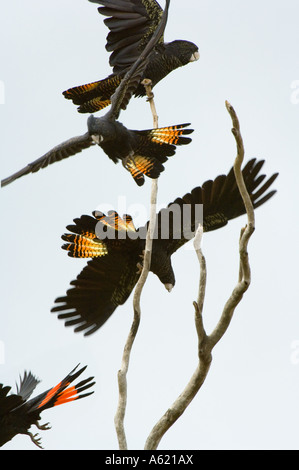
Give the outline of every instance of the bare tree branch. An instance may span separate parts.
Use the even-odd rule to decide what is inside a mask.
[[[204,382],[209,370],[211,362],[211,356],[210,352],[205,346],[207,337],[204,329],[202,317],[206,284],[206,266],[205,259],[202,253],[201,244],[203,230],[202,226],[198,226],[194,241],[194,245],[200,264],[200,276],[198,300],[194,302],[195,312],[195,322],[198,339],[198,349],[199,363],[189,382],[183,391],[171,406],[156,424],[153,428],[146,441],[145,446],[145,450],[156,450],[160,441],[166,432],[183,413],[193,399]]]
[[[203,235],[203,229],[202,225],[199,225],[193,242],[196,253],[199,261],[200,267],[200,275],[198,297],[197,302],[193,302],[195,310],[195,322],[199,343],[199,347],[206,338],[206,333],[204,328],[202,315],[204,303],[206,286],[207,278],[207,274],[206,261],[202,251],[201,244],[202,239]]]
[[[114,420],[120,450],[127,450],[127,445],[126,436],[124,426],[124,422],[127,400],[127,375],[129,364],[130,356],[134,341],[138,331],[141,315],[140,299],[144,285],[147,279],[151,263],[152,246],[155,228],[156,218],[156,212],[158,185],[157,179],[152,180],[150,207],[150,217],[145,246],[143,261],[142,270],[134,291],[133,304],[134,316],[131,328],[125,345],[120,369],[118,372],[118,378],[119,398],[118,405]],[[146,92],[152,113],[153,117],[153,124],[154,128],[158,128],[158,118],[154,101],[154,96],[152,92],[152,82],[146,78],[142,83],[145,87]]]
[[[142,82],[145,88],[148,100],[149,101],[152,114],[153,118],[153,126],[154,128],[158,128],[158,117],[155,105],[154,99],[154,95],[152,91],[152,84],[151,80],[147,79],[144,79]]]
[[[241,169],[244,157],[244,148],[238,118],[232,106],[226,101],[227,109],[232,119],[233,125],[232,132],[235,138],[237,147],[237,156],[234,163],[234,170],[237,183],[239,190],[245,205],[248,222],[246,228],[242,229],[239,244],[239,252],[240,262],[238,283],[232,293],[225,305],[220,319],[214,331],[208,336],[205,331],[202,316],[206,285],[206,276],[207,272],[205,259],[201,249],[201,241],[203,232],[203,228],[199,225],[194,242],[194,247],[197,254],[200,265],[200,277],[198,298],[197,302],[193,303],[195,310],[195,321],[198,340],[198,353],[199,363],[188,384],[180,395],[153,428],[146,441],[145,449],[150,450],[156,449],[165,433],[183,413],[195,396],[203,384],[208,373],[212,359],[212,350],[217,343],[224,335],[229,325],[236,307],[242,299],[243,295],[248,288],[250,283],[250,268],[248,258],[247,248],[248,242],[255,228],[254,212],[250,197],[245,186]]]
[[[238,187],[246,209],[247,217],[247,225],[241,232],[239,243],[239,254],[240,258],[239,277],[239,281],[225,305],[222,315],[216,327],[209,337],[212,348],[221,339],[229,325],[236,306],[238,305],[249,286],[251,281],[251,275],[247,249],[249,240],[255,229],[255,218],[253,205],[245,185],[241,169],[244,158],[244,147],[238,118],[234,109],[227,100],[225,104],[233,123],[232,133],[235,139],[237,148],[237,155],[234,164],[234,171]]]

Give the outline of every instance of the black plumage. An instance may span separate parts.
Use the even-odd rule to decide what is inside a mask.
[[[71,88],[63,92],[66,99],[72,100],[74,104],[80,105],[77,110],[81,113],[91,113],[102,109],[110,104],[111,96],[123,77],[141,53],[151,38],[161,19],[163,11],[159,4],[154,0],[88,0],[104,6],[98,8],[99,13],[107,17],[104,22],[110,31],[107,37],[106,50],[111,53],[109,62],[114,71],[107,78],[83,85]],[[150,54],[147,65],[141,77],[141,81],[145,78],[150,79],[153,87],[175,69],[199,59],[198,47],[194,43],[184,40],[177,40],[165,43],[163,35]],[[136,97],[145,96],[144,86],[139,83],[134,93]]]
[[[73,386],[68,386],[81,375],[85,370],[86,366],[80,369],[76,373],[77,366],[58,384],[54,387],[32,399],[28,400],[35,388],[40,381],[33,376],[31,372],[25,372],[23,377],[20,381],[20,385],[17,389],[16,394],[9,394],[11,387],[0,384],[0,447],[12,439],[18,434],[24,434],[29,436],[34,444],[41,448],[41,440],[36,433],[34,436],[29,430],[33,424],[40,430],[46,430],[50,429],[49,422],[41,426],[39,423],[41,411],[88,396],[95,392],[91,391],[85,393],[81,393],[94,385],[93,376],[85,379]]]
[[[144,184],[144,175],[156,179],[164,169],[163,163],[167,161],[168,157],[175,154],[176,146],[190,143],[192,139],[184,136],[194,131],[186,128],[189,124],[183,124],[156,129],[140,130],[130,130],[117,120],[119,116],[121,109],[125,109],[139,81],[148,60],[148,55],[162,34],[166,26],[168,10],[170,0],[167,0],[166,7],[158,27],[143,52],[142,56],[139,56],[121,82],[111,99],[111,109],[102,117],[98,118],[90,115],[87,121],[88,131],[83,135],[72,138],[55,147],[44,155],[9,177],[1,181],[1,186],[5,186],[25,175],[36,172],[40,169],[44,168],[53,163],[72,156],[97,143],[114,163],[121,161],[125,169],[129,171],[136,183],[140,186]]]
[[[74,224],[67,227],[70,232],[62,236],[66,243],[62,246],[71,257],[79,257],[92,258],[83,269],[64,296],[56,299],[52,312],[58,313],[58,318],[65,320],[65,326],[74,326],[76,332],[83,331],[85,335],[91,334],[103,325],[113,312],[128,299],[139,277],[137,266],[141,261],[148,224],[135,230],[131,216],[126,215],[122,220],[115,211],[106,215],[95,211],[92,216],[84,215],[74,220]],[[205,233],[225,226],[230,220],[245,214],[245,208],[236,183],[233,169],[226,175],[220,175],[214,180],[206,181],[201,187],[197,187],[182,197],[178,198],[157,214],[156,232],[154,237],[150,270],[156,275],[169,291],[175,285],[175,278],[171,263],[172,254],[194,236],[198,223],[202,223]],[[243,177],[255,208],[265,203],[275,194],[275,190],[267,191],[279,174],[275,173],[265,181],[266,175],[260,174],[264,162],[252,159],[243,168]],[[203,219],[200,209],[203,204]]]

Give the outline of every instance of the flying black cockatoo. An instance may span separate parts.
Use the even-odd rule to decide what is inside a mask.
[[[155,0],[88,0],[104,6],[98,8],[99,13],[108,17],[104,22],[110,31],[107,37],[106,50],[111,53],[109,62],[114,72],[105,79],[84,85],[75,87],[63,92],[64,97],[72,100],[74,104],[80,105],[77,110],[81,113],[91,113],[102,109],[110,104],[111,96],[125,74],[143,50],[157,27],[162,16],[163,10]],[[141,81],[145,78],[152,80],[152,87],[174,70],[198,59],[199,55],[198,48],[194,43],[183,40],[177,40],[167,43],[162,36],[151,53],[146,67],[141,77]],[[134,93],[136,97],[145,96],[145,90],[140,83]]]
[[[32,399],[28,400],[36,386],[40,381],[33,376],[31,372],[28,373],[25,371],[23,379],[20,379],[20,385],[17,389],[17,394],[9,394],[11,387],[0,384],[0,447],[10,440],[18,434],[25,434],[29,436],[35,445],[41,448],[41,440],[36,433],[34,436],[29,430],[33,424],[40,430],[46,430],[50,429],[49,422],[41,426],[38,421],[41,419],[40,414],[42,411],[55,406],[73,401],[90,395],[95,392],[81,393],[94,385],[93,377],[90,377],[73,386],[69,386],[86,368],[86,366],[75,372],[77,365],[61,382],[54,387]]]
[[[108,215],[95,211],[92,216],[84,215],[74,220],[74,224],[66,227],[71,233],[63,234],[62,239],[66,241],[62,248],[68,251],[69,256],[80,258],[92,258],[83,269],[64,296],[57,298],[51,311],[58,314],[58,318],[65,320],[65,326],[75,326],[75,332],[84,331],[84,335],[92,334],[104,324],[117,307],[127,300],[139,278],[138,268],[145,246],[145,241],[148,224],[136,230],[131,217],[127,215],[122,218],[115,212],[111,211]],[[175,278],[171,263],[172,254],[194,236],[200,222],[205,233],[225,226],[229,221],[246,213],[245,207],[237,186],[233,169],[226,175],[220,175],[214,180],[207,181],[200,187],[195,188],[163,209],[157,214],[155,235],[153,241],[150,269],[169,290],[175,285]],[[253,158],[245,166],[242,172],[245,183],[255,208],[265,203],[275,194],[275,190],[267,191],[277,177],[277,172],[265,181],[266,176],[259,173],[264,163]],[[203,214],[196,210],[203,204]],[[113,240],[112,233],[117,234]]]
[[[35,172],[53,163],[78,153],[97,143],[114,163],[121,160],[124,167],[130,172],[136,183],[140,186],[144,184],[144,175],[156,179],[164,169],[163,163],[167,162],[167,157],[175,154],[176,145],[184,145],[192,141],[183,135],[192,133],[193,129],[184,129],[190,124],[182,124],[163,128],[144,130],[130,130],[117,120],[121,109],[125,109],[139,81],[148,60],[148,55],[163,32],[166,26],[168,10],[170,0],[167,0],[165,9],[158,27],[144,50],[121,82],[111,99],[111,108],[103,117],[97,118],[90,114],[87,123],[88,131],[82,135],[68,140],[55,147],[44,155],[9,177],[1,181],[2,187],[27,174]]]

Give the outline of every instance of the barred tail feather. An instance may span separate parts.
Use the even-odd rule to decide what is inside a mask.
[[[66,234],[62,235],[62,240],[69,242],[61,246],[63,249],[67,251],[69,256],[77,258],[90,258],[101,257],[107,255],[108,253],[107,245],[102,241],[97,238],[95,233],[87,232],[81,235],[71,234]]]
[[[118,232],[122,231],[129,232],[136,232],[132,217],[128,214],[124,214],[122,218],[116,211],[110,210],[107,215],[94,210],[93,214],[101,223],[109,228],[114,230]]]
[[[105,100],[101,97],[96,97],[79,106],[77,109],[78,112],[82,114],[87,113],[94,113],[101,110],[105,108],[111,104],[111,100],[109,99]]]
[[[63,92],[64,98],[71,100],[74,104],[79,105],[78,110],[81,113],[90,113],[98,111],[103,109],[111,103],[110,99],[113,94],[120,83],[121,78],[116,75],[111,75],[104,79],[99,81],[92,82],[87,84],[74,87],[67,90]]]
[[[144,184],[144,175],[145,175],[152,179],[155,179],[159,177],[160,173],[164,171],[164,167],[160,161],[153,157],[149,157],[140,155],[134,155],[134,157],[130,157],[124,161],[124,167],[130,172],[136,183],[140,186]]]
[[[187,144],[191,142],[191,138],[185,137],[183,136],[190,134],[195,130],[191,129],[184,129],[191,124],[187,123],[185,124],[181,124],[162,128],[152,129],[150,133],[151,139],[154,142],[159,144],[182,145]]]

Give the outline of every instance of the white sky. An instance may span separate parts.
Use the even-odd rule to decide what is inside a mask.
[[[249,244],[253,283],[236,311],[228,332],[214,350],[212,366],[206,382],[185,413],[162,439],[159,449],[298,449],[299,345],[298,307],[298,139],[299,103],[298,22],[299,6],[297,0],[275,1],[172,0],[165,40],[188,39],[199,45],[201,57],[199,61],[174,72],[154,89],[160,126],[190,122],[195,130],[192,144],[177,151],[159,180],[159,204],[164,205],[205,181],[229,170],[235,157],[235,144],[231,131],[231,121],[224,104],[228,99],[238,112],[247,158],[266,159],[265,170],[268,175],[279,170],[280,175],[274,186],[279,194],[256,212],[256,230]],[[71,260],[61,248],[61,236],[72,219],[108,206],[127,213],[149,205],[150,179],[140,189],[120,164],[115,166],[99,148],[92,148],[35,174],[24,177],[1,191],[1,239],[2,255],[0,350],[5,349],[0,371],[0,382],[12,386],[26,368],[43,380],[35,392],[39,394],[57,383],[78,363],[89,365],[84,376],[95,375],[95,393],[89,398],[44,412],[42,421],[51,423],[52,429],[41,434],[45,449],[118,449],[113,421],[118,397],[116,379],[123,348],[132,320],[132,298],[116,312],[102,329],[88,339],[67,329],[50,310],[56,297],[63,295],[85,264],[84,260]],[[49,2],[15,0],[2,5],[1,24],[1,64],[0,79],[4,85],[5,102],[0,105],[1,127],[1,179],[18,170],[67,138],[86,132],[86,115],[78,114],[74,105],[63,98],[61,92],[70,87],[106,77],[110,72],[105,44],[107,30],[96,6],[85,0],[53,0]],[[197,364],[197,347],[192,303],[197,297],[199,266],[191,243],[172,257],[177,283],[170,295],[151,273],[142,295],[142,320],[132,354],[128,377],[128,404],[125,424],[129,449],[141,449],[152,427],[184,388]],[[239,233],[246,220],[244,216],[223,229],[205,236],[203,246],[208,268],[208,283],[204,314],[207,332],[214,327],[237,279]],[[129,128],[143,129],[152,127],[152,117],[146,100],[134,99],[119,119]],[[36,449],[27,436],[17,436],[2,449]],[[137,226],[146,222],[148,215],[139,213],[135,221]]]

